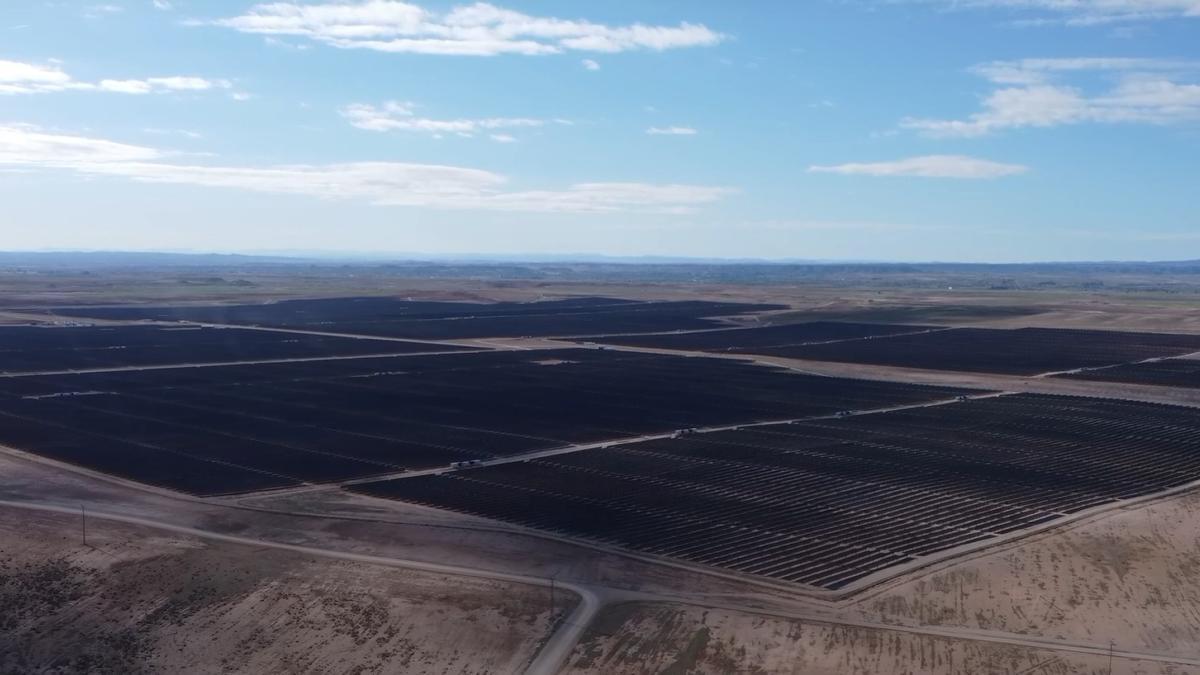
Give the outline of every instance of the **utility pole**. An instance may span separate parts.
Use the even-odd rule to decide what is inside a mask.
[[[81,516],[81,520],[82,540],[85,547],[87,546],[86,533],[86,511],[84,506],[81,502],[80,506]]]
[[[1110,639],[1109,647],[1108,664],[1108,675],[1112,675],[1112,670],[1113,650],[1115,646],[1115,640]]]
[[[556,575],[551,577],[550,578],[550,616],[552,622],[553,620],[555,609],[555,585]]]

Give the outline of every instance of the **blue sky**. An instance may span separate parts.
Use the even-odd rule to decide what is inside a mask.
[[[544,255],[559,253],[825,259],[995,261],[1200,258],[1200,0],[813,0],[746,4],[720,1],[586,2],[513,1],[482,4],[377,0],[252,3],[239,0],[8,1],[0,11],[0,248]]]

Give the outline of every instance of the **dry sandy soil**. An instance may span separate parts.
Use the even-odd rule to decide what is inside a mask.
[[[912,675],[916,674],[941,675],[1079,675],[1108,673],[1107,657],[1056,653],[1052,651],[914,635],[870,629],[834,627],[725,611],[666,605],[625,604],[612,606],[599,616],[571,656],[565,672],[574,675],[702,675]],[[1185,675],[1189,670],[1117,658],[1113,660],[1112,675]]]
[[[1006,549],[969,559],[924,576],[894,583],[854,603],[861,618],[907,625],[957,626],[1063,638],[1103,645],[1114,639],[1118,647],[1195,657],[1200,653],[1200,493],[1192,492],[1132,509],[1113,512],[1099,519],[1024,540]]]
[[[290,552],[203,541],[128,525],[91,521],[87,548],[81,544],[79,518],[0,508],[0,673],[69,672],[112,673],[515,673],[529,661],[550,631],[548,598],[544,589],[301,556]]]

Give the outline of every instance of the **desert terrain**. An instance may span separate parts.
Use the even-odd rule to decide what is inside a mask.
[[[0,658],[3,672],[257,672],[262,673],[377,672],[511,673],[523,669],[553,626],[548,597],[542,589],[305,556],[263,548],[217,542],[100,519],[88,521],[85,545],[81,517],[0,507]],[[563,593],[555,619],[574,601]]]
[[[7,446],[0,448],[0,672],[613,673],[1119,673],[1200,673],[1200,546],[1196,527],[1200,500],[1193,484],[1112,504],[893,567],[840,591],[776,582],[478,515],[370,495],[320,482],[223,495],[186,495]],[[1150,290],[1140,281],[1088,289],[968,283],[953,289],[921,274],[878,290],[828,284],[617,283],[593,280],[463,280],[313,270],[309,277],[253,269],[221,274],[225,281],[138,283],[143,272],[112,272],[100,278],[4,278],[6,324],[67,320],[72,306],[255,303],[291,298],[357,295],[427,300],[520,302],[591,297],[779,304],[787,308],[722,320],[727,325],[785,324],[800,320],[905,322],[1004,329],[1043,327],[1200,334],[1195,292],[1186,287]],[[752,355],[716,358],[779,366],[801,373],[1015,393],[1092,396],[1191,408],[1200,406],[1200,390],[995,373],[942,371]],[[508,351],[574,348],[571,339],[534,335],[451,340],[470,349]],[[495,460],[498,467],[565,452],[557,449]],[[618,347],[648,354],[694,356],[700,353]],[[138,322],[95,320],[96,325],[121,326]]]

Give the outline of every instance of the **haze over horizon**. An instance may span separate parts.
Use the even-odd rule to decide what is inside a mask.
[[[557,264],[705,265],[889,266],[922,265],[943,266],[1080,265],[1200,265],[1200,258],[1143,259],[1123,258],[1085,260],[968,261],[948,259],[915,259],[909,260],[857,258],[812,258],[790,257],[637,255],[569,252],[527,253],[485,253],[471,252],[431,253],[398,251],[294,250],[111,249],[33,248],[29,249],[0,249],[0,256],[12,257],[46,258],[45,264],[53,264],[66,258],[81,258],[103,262],[107,259],[124,260],[126,256],[150,259],[160,256],[186,262],[190,259],[230,258],[301,263],[372,264],[514,264],[552,265]]]
[[[1195,187],[1200,161],[1200,8],[1194,0],[1021,0],[762,3],[751,13],[724,2],[484,3],[314,0],[260,4],[245,0],[113,0],[109,2],[12,2],[0,9],[0,244],[3,249],[233,252],[324,251],[334,254],[410,251],[426,256],[591,256],[928,262],[1183,260],[1200,258],[1200,216]]]

